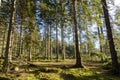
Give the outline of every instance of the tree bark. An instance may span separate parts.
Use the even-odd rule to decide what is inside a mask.
[[[47,29],[45,29],[45,58],[46,60],[48,55],[47,46]]]
[[[65,50],[64,37],[64,27],[62,21],[61,23],[61,37],[62,41],[61,39],[62,46],[62,50],[63,60],[65,60]]]
[[[87,28],[87,23],[85,23],[86,36],[87,42],[87,52],[90,56],[90,44],[89,35],[88,26]]]
[[[31,49],[33,48],[29,47],[28,52],[28,61],[31,61],[32,56],[31,53]]]
[[[58,44],[59,46],[58,41],[58,26],[57,28],[58,25],[56,20],[56,60],[58,63],[59,59],[59,49]]]
[[[103,9],[105,22],[107,31],[107,36],[110,50],[112,62],[112,67],[113,73],[118,74],[120,73],[118,61],[117,52],[116,52],[114,43],[113,38],[112,31],[110,23],[109,14],[107,6],[106,0],[101,0]]]
[[[99,26],[98,28],[97,26],[98,30],[98,34],[100,47],[98,48],[100,48],[100,52],[103,52],[101,40],[101,35]]]
[[[74,54],[74,59],[76,59],[76,51],[75,40],[75,36],[74,27],[72,33],[73,31],[73,42],[74,50],[73,48],[74,52],[73,50]]]
[[[50,39],[49,37],[50,41],[49,39],[50,43],[50,60],[52,60],[52,28],[50,24]]]
[[[5,49],[4,51],[5,47],[5,40],[6,42],[5,37],[6,39],[6,33],[7,29],[6,27],[4,31],[3,38],[2,48],[1,52],[2,51],[1,57],[4,57],[4,53]],[[6,25],[5,24],[5,26],[6,26]]]
[[[21,23],[20,29],[20,33],[19,44],[19,48],[18,52],[19,50],[17,57],[19,57],[20,58],[22,53],[22,49],[21,51],[22,47],[22,29],[23,31],[22,26],[22,21]]]
[[[75,29],[74,27],[75,36],[75,40],[76,52],[76,62],[75,67],[79,67],[83,68],[83,66],[81,61],[81,57],[79,49],[78,35],[78,28],[76,16],[76,13],[77,9],[76,11],[77,0],[74,0],[73,2],[73,6],[74,12],[73,13],[74,25]]]
[[[8,32],[7,41],[6,45],[5,56],[3,64],[3,69],[2,67],[3,72],[6,72],[4,73],[8,72],[9,68],[9,58],[8,60],[9,56],[9,52],[10,42],[11,33],[13,25],[12,25],[14,21],[15,14],[16,0],[11,0],[12,2],[11,6],[10,19]]]

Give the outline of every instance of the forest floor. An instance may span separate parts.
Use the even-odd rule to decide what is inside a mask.
[[[5,74],[4,75],[1,71],[0,74],[0,80],[120,80],[120,77],[119,76],[115,76],[110,73],[107,72],[109,71],[102,68],[103,64],[104,63],[94,62],[83,62],[83,64],[85,68],[69,68],[75,64],[75,61],[73,60],[68,60],[70,61],[66,61],[62,62],[63,61],[57,62],[53,61],[53,62],[46,61],[38,62],[27,62],[27,63],[23,61],[14,61],[13,64],[14,62],[14,66],[15,67],[11,66],[11,71],[9,73]]]

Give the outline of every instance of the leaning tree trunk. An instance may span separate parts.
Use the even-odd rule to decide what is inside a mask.
[[[119,70],[119,66],[118,61],[117,52],[116,52],[114,43],[113,38],[112,31],[110,23],[108,10],[106,0],[101,0],[104,14],[106,27],[107,31],[107,36],[110,49],[111,56],[112,62],[112,69],[115,74],[119,74],[120,73]]]
[[[11,0],[12,3],[11,6],[10,19],[8,32],[7,41],[6,45],[5,56],[3,64],[3,69],[2,67],[3,72],[6,72],[4,73],[8,72],[9,68],[9,59],[8,59],[9,57],[9,53],[10,41],[11,34],[12,28],[13,25],[12,25],[14,21],[15,14],[16,0]]]
[[[74,29],[75,35],[75,39],[76,53],[76,62],[75,67],[79,67],[83,68],[82,62],[81,61],[81,57],[79,49],[78,35],[78,28],[76,16],[76,10],[77,0],[74,0],[73,3],[73,8],[74,10],[73,15],[74,19],[73,17],[74,21],[74,25],[75,29],[74,27],[75,31]]]

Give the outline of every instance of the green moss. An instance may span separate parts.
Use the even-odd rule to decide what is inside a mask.
[[[13,73],[5,76],[5,75],[2,77],[1,77],[2,79],[1,80],[6,80],[5,79],[3,79],[4,78],[6,78],[6,79],[7,80],[120,80],[120,77],[111,75],[104,72],[104,71],[108,71],[109,70],[105,70],[100,67],[94,65],[98,65],[99,64],[94,64],[89,67],[91,68],[68,68],[62,69],[60,68],[46,67],[41,68],[39,67],[30,68],[30,66],[25,67],[25,68],[29,68],[32,70],[30,71],[28,70],[27,72],[25,71],[21,73],[18,72],[17,75]],[[111,65],[111,63],[107,64],[109,63],[105,64],[105,65],[109,66],[107,65]]]
[[[48,74],[44,73],[41,73],[40,76],[40,80],[46,79],[47,80],[61,80],[61,78],[58,74],[52,73],[46,73]]]

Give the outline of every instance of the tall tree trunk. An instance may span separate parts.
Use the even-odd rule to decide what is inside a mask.
[[[109,14],[107,6],[106,0],[101,0],[104,14],[106,27],[107,31],[107,36],[110,49],[111,56],[112,60],[112,69],[115,74],[119,74],[120,73],[118,61],[117,52],[116,52],[114,43],[113,38],[112,31],[110,23]]]
[[[90,46],[89,41],[90,43],[89,37],[89,33],[87,25],[87,23],[85,23],[86,34],[87,42],[87,53],[90,54]]]
[[[73,48],[74,52],[73,50],[74,54],[74,59],[76,59],[76,51],[75,40],[75,36],[74,27],[73,30],[73,42],[74,50]]]
[[[52,60],[52,28],[50,24],[50,39],[49,37],[50,41],[49,39],[50,43],[50,60]]]
[[[97,26],[98,30],[98,34],[100,47],[100,52],[103,52],[101,40],[101,35],[99,26],[98,28]]]
[[[77,23],[76,14],[77,9],[76,8],[77,4],[77,0],[74,0],[73,3],[73,8],[74,10],[73,15],[74,19],[73,17],[74,21],[74,25],[75,29],[74,27],[75,31],[74,30],[75,34],[75,38],[76,52],[76,62],[75,67],[79,67],[83,68],[82,62],[81,61],[81,57],[79,49],[78,35],[78,27]]]
[[[13,25],[12,25],[14,21],[15,14],[16,10],[15,12],[16,2],[16,0],[11,0],[12,2],[11,6],[10,19],[8,32],[7,41],[6,45],[5,56],[3,64],[3,69],[2,67],[3,72],[6,72],[4,73],[8,72],[9,68],[9,58],[8,60],[9,56],[8,57],[9,53],[9,49],[10,45],[10,40],[12,28]]]
[[[65,50],[64,37],[64,27],[62,21],[61,22],[61,37],[62,49],[62,53],[63,57],[62,55],[64,61],[65,59]]]
[[[78,30],[79,39],[79,43],[82,43],[82,36],[81,38],[82,31],[81,26],[82,25],[78,24],[78,28],[79,32]],[[82,44],[79,44],[79,48],[80,50],[81,48],[80,53],[82,53]],[[79,24],[81,21],[80,20],[80,16],[79,19]]]
[[[58,29],[57,25],[58,27],[58,22],[56,20],[56,60],[58,63],[59,59],[59,48],[58,45],[59,47],[58,38]]]
[[[28,52],[28,61],[31,61],[31,57],[32,59],[31,54],[31,49],[33,48],[29,47]]]
[[[14,32],[14,28],[12,28],[10,40],[9,50],[9,54],[8,57],[9,55],[8,59],[10,60],[7,61],[12,62],[12,56],[14,52],[14,45],[15,47],[14,42],[14,37],[15,39]]]
[[[55,26],[56,24],[55,28],[56,26],[56,50],[55,48],[56,54],[56,60],[58,63],[59,59],[59,49],[58,45],[59,47],[58,38],[58,8],[57,6],[55,10],[56,16]],[[55,1],[58,2],[58,0]]]
[[[47,59],[47,52],[48,54],[47,49],[47,30],[45,28],[45,59]]]
[[[20,30],[20,34],[19,45],[19,51],[18,49],[19,53],[18,51],[18,57],[21,57],[22,52],[21,48],[22,50],[22,20],[21,22]]]
[[[22,55],[20,56],[23,57],[24,55],[24,39],[23,41],[24,37],[24,27],[22,30],[22,36],[21,41],[22,39],[21,44],[21,51],[20,51]]]
[[[101,37],[101,43],[102,47],[102,52],[105,53],[105,49],[104,45],[107,45],[105,43],[103,44],[102,42],[106,42],[105,41],[103,30],[103,26],[100,27]]]
[[[6,39],[6,33],[7,29],[6,27],[4,31],[3,38],[2,48],[1,52],[2,50],[1,54],[2,52],[1,57],[4,57],[4,53],[5,49],[4,51],[5,47],[5,40],[6,42],[5,37]]]
[[[61,28],[61,41],[62,53],[62,59],[65,60],[65,49],[64,36],[64,8],[62,4],[63,4],[63,0],[60,0],[61,6],[60,4],[61,8],[61,14],[60,12],[61,18],[61,24],[60,22]]]
[[[47,46],[48,44],[47,49],[48,53],[47,54],[47,59],[50,59],[50,26],[49,24],[47,31],[47,33],[48,37],[47,35],[48,41]]]

